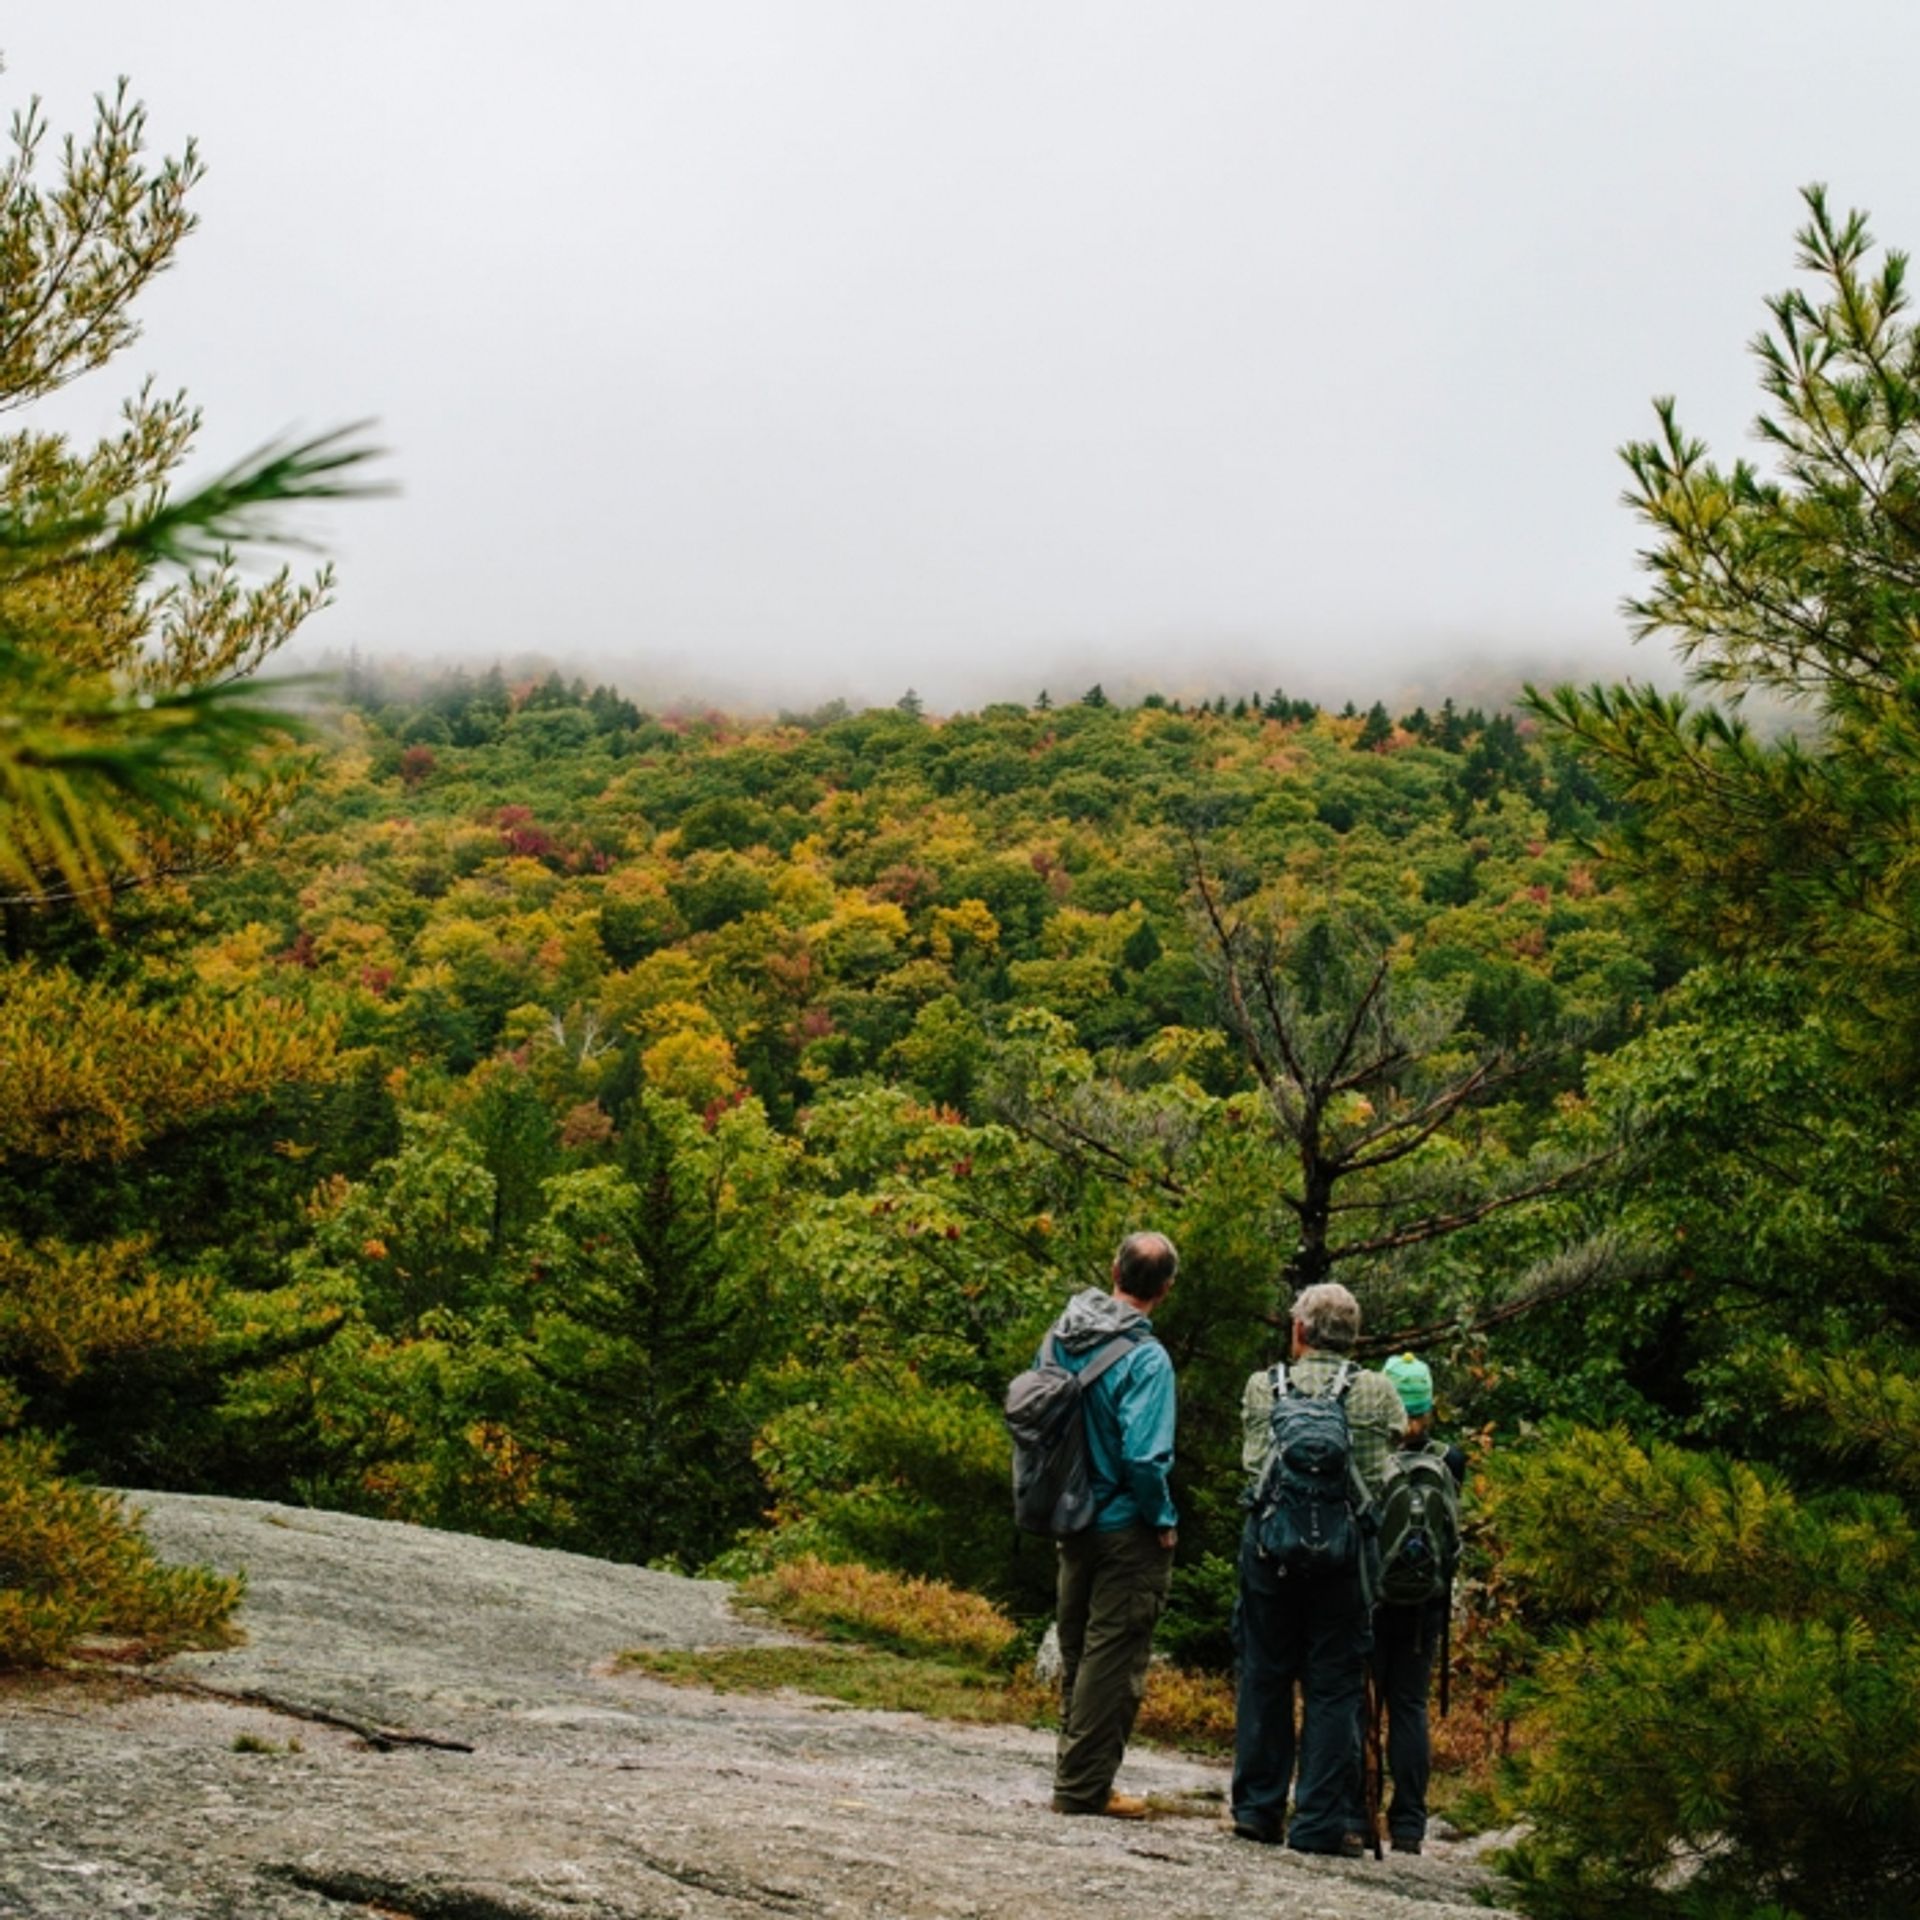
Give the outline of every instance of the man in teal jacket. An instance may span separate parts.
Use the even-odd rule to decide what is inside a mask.
[[[1178,1268],[1177,1252],[1165,1234],[1137,1232],[1123,1241],[1114,1259],[1110,1294],[1091,1287],[1074,1296],[1042,1345],[1075,1373],[1116,1336],[1133,1346],[1092,1382],[1083,1401],[1095,1514],[1088,1530],[1059,1540],[1057,1613],[1062,1662],[1062,1709],[1052,1804],[1059,1813],[1142,1818],[1146,1802],[1112,1789],[1142,1697],[1154,1626],[1166,1602],[1178,1520],[1168,1483],[1174,1456],[1175,1392],[1172,1363],[1152,1332],[1150,1314],[1168,1296]]]

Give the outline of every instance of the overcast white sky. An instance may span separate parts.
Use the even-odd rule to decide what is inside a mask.
[[[1920,152],[1912,128],[1920,7],[1774,0],[1386,0],[1306,6],[1283,0],[635,0],[507,6],[488,0],[97,0],[17,11],[0,29],[10,102],[41,93],[58,129],[82,126],[94,91],[129,73],[164,146],[196,133],[208,159],[200,232],[146,303],[143,341],[60,410],[60,423],[106,426],[114,400],[148,370],[205,404],[208,457],[224,459],[284,430],[377,415],[403,497],[353,508],[334,523],[342,592],[311,644],[485,659],[530,649],[617,670],[643,690],[683,680],[753,706],[919,689],[935,707],[1138,679],[1184,692],[1257,685],[1371,698],[1482,657],[1640,671],[1617,612],[1636,542],[1613,452],[1666,390],[1721,452],[1739,447],[1756,398],[1743,346],[1791,269],[1798,185],[1821,178],[1893,243],[1920,243]]]

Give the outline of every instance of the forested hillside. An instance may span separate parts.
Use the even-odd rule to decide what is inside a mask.
[[[1497,1375],[1471,1325],[1544,1281],[1540,1265],[1608,1218],[1591,1182],[1620,1146],[1618,1122],[1584,1096],[1586,1050],[1611,1048],[1643,1022],[1661,962],[1570,834],[1593,823],[1596,789],[1498,716],[1330,717],[1275,697],[1212,710],[1008,707],[937,722],[904,710],[779,725],[646,716],[604,689],[457,678],[411,690],[365,672],[269,853],[128,903],[111,940],[65,922],[21,926],[6,1010],[19,1039],[70,1033],[72,1002],[105,999],[153,1091],[135,1095],[102,1052],[66,1062],[58,1105],[15,1107],[8,1172],[19,1259],[100,1312],[133,1287],[151,1302],[135,1336],[75,1374],[47,1354],[24,1375],[31,1417],[70,1434],[69,1460],[110,1478],[292,1497],[693,1566],[727,1550],[823,1546],[1033,1599],[1044,1569],[1019,1558],[1006,1513],[997,1396],[1069,1289],[1098,1279],[1121,1232],[1151,1222],[1176,1236],[1189,1274],[1166,1320],[1186,1390],[1181,1473],[1196,1565],[1227,1551],[1235,1526],[1237,1388],[1271,1347],[1293,1266],[1316,1260],[1354,1283],[1380,1331],[1452,1322],[1481,1383],[1471,1417],[1525,1410],[1535,1388]],[[1304,1208],[1302,1123],[1272,1075],[1284,1039],[1308,1076],[1321,1214]],[[209,1064],[264,1045],[280,1055],[269,1090],[225,1101]],[[1590,1395],[1632,1402],[1630,1355],[1595,1359]],[[1224,991],[1230,971],[1283,1012],[1238,1020]]]
[[[1038,1621],[1051,1564],[1011,1528],[998,1395],[1071,1289],[1100,1282],[1123,1233],[1152,1226],[1179,1244],[1182,1278],[1158,1325],[1179,1370],[1180,1567],[1162,1644],[1187,1666],[1223,1666],[1239,1508],[1239,1388],[1277,1350],[1295,1287],[1334,1274],[1362,1298],[1371,1353],[1418,1345],[1476,1469],[1466,1611],[1478,1687],[1509,1677],[1521,1887],[1539,1915],[1906,1915],[1920,1871],[1920,1493],[1915,1078],[1920,1069],[1920,343],[1905,315],[1904,266],[1810,192],[1803,268],[1758,345],[1770,470],[1715,464],[1663,404],[1656,439],[1626,449],[1651,585],[1635,613],[1646,635],[1676,639],[1704,706],[1628,688],[1532,697],[1515,711],[1326,712],[1277,692],[1117,706],[1099,690],[937,718],[919,705],[764,719],[641,711],[614,688],[358,665],[305,720],[266,700],[254,672],[330,593],[330,576],[243,575],[233,556],[277,506],[354,491],[362,449],[333,437],[260,455],[192,493],[174,485],[199,416],[143,388],[98,448],[27,432],[0,443],[0,908],[0,1664],[52,1661],[101,1626],[156,1644],[221,1630],[232,1583],[158,1570],[94,1481],[290,1499],[688,1569],[759,1570],[806,1556],[956,1582]],[[140,110],[121,92],[40,190],[35,116],[19,123],[0,240],[20,300],[0,334],[0,406],[52,394],[133,337],[125,308],[187,233],[195,157],[145,163]],[[1792,728],[1756,734],[1733,715],[1748,694],[1785,705]]]

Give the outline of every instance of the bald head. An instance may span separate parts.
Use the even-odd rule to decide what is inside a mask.
[[[1115,1291],[1144,1308],[1161,1300],[1171,1287],[1178,1269],[1178,1255],[1170,1239],[1162,1233],[1148,1231],[1131,1234],[1122,1241],[1114,1257],[1112,1276]]]

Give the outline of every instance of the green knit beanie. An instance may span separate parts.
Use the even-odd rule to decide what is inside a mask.
[[[1390,1356],[1381,1369],[1397,1390],[1407,1413],[1415,1416],[1431,1412],[1434,1402],[1432,1376],[1429,1366],[1412,1352]]]

